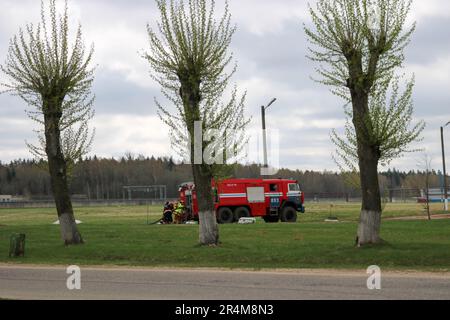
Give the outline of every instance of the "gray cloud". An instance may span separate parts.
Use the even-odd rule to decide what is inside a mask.
[[[450,17],[427,17],[417,23],[416,30],[412,37],[412,41],[406,51],[407,60],[411,63],[426,64],[441,57],[449,56],[450,48],[450,42],[447,40],[450,39],[450,30],[449,26],[450,22]]]
[[[95,92],[96,98],[95,108],[97,113],[102,115],[111,114],[138,114],[142,115],[155,114],[155,110],[154,97],[159,97],[160,93],[158,89],[140,87],[126,79],[126,76],[121,72],[113,72],[109,70],[103,69],[97,72],[94,86],[93,87],[93,92]]]
[[[230,1],[231,9],[238,28],[232,43],[232,50],[238,63],[238,70],[233,80],[241,91],[247,90],[247,111],[253,118],[252,128],[260,128],[260,106],[275,96],[279,99],[268,112],[268,126],[280,129],[281,165],[301,169],[336,169],[330,156],[334,148],[329,139],[331,128],[342,130],[344,116],[342,107],[343,101],[331,94],[328,89],[314,82],[309,77],[314,74],[314,65],[305,58],[307,45],[302,26],[309,18],[305,9],[307,2],[290,0],[276,1],[262,0]],[[145,28],[147,22],[154,26],[158,15],[154,2],[147,0],[122,1],[116,0],[95,0],[69,1],[75,22],[81,21],[87,43],[95,42],[95,62],[98,66],[93,91],[96,96],[96,118],[93,124],[98,128],[93,152],[102,156],[118,156],[127,151],[149,155],[171,155],[167,130],[157,118],[153,97],[160,97],[159,88],[150,78],[148,66],[138,53],[148,47]],[[428,124],[423,141],[417,145],[424,148],[435,160],[433,164],[439,168],[440,149],[438,135],[439,126],[450,119],[449,103],[450,99],[450,16],[445,9],[450,5],[444,0],[433,0],[425,2],[416,0],[413,12],[414,19],[418,21],[417,30],[406,52],[406,62],[403,71],[408,76],[416,74],[416,87],[414,93],[417,119],[426,119]],[[16,98],[0,94],[0,160],[4,161],[27,156],[24,139],[33,140],[32,123],[24,114],[25,104]],[[0,15],[0,64],[5,60],[9,39],[24,23],[39,20],[39,2],[32,0],[17,1],[3,0]],[[416,155],[408,155],[392,164],[401,169],[416,169]],[[218,1],[217,8],[222,8],[222,1]]]

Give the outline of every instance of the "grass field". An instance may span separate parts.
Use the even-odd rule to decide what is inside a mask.
[[[0,209],[0,263],[44,264],[110,265],[131,266],[217,267],[258,269],[265,268],[363,268],[375,264],[386,269],[407,269],[435,271],[450,271],[450,219],[406,221],[390,221],[385,218],[407,216],[424,215],[422,204],[388,204],[385,209],[381,235],[387,244],[359,249],[354,247],[354,242],[358,218],[359,204],[312,204],[307,204],[307,213],[299,216],[298,224],[267,224],[260,220],[255,225],[220,225],[221,246],[214,248],[198,246],[198,225],[175,225],[169,226],[147,225],[146,207],[124,207],[76,208],[76,218],[83,221],[79,228],[86,242],[83,246],[64,247],[59,237],[59,225],[51,225],[56,219],[55,209]],[[26,233],[26,255],[22,258],[8,258],[10,233]],[[150,207],[150,222],[159,218],[161,207]],[[339,217],[340,223],[327,223],[323,221],[330,215]],[[440,204],[433,205],[433,214],[440,214]]]

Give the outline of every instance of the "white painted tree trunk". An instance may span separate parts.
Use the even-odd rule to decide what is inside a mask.
[[[83,243],[83,241],[77,227],[73,214],[67,213],[63,213],[63,214],[59,216],[60,227],[62,240],[64,241],[65,245],[74,244],[79,244]]]
[[[381,211],[361,210],[359,223],[358,227],[357,238],[357,246],[359,247],[368,244],[376,244],[381,242],[380,234],[381,220]]]
[[[214,211],[204,211],[199,213],[199,241],[201,245],[217,245],[219,241],[219,233],[218,226],[216,218]]]

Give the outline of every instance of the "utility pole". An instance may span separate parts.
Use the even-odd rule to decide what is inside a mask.
[[[268,167],[267,145],[266,127],[265,116],[265,107],[263,106],[261,106],[262,121],[263,139],[263,167],[266,168]]]
[[[443,176],[444,186],[444,210],[447,211],[448,211],[448,198],[447,181],[446,168],[445,155],[444,136],[444,127],[448,126],[450,123],[449,121],[446,125],[440,128],[441,132],[441,144],[442,150],[443,168],[443,172],[444,178]]]
[[[265,117],[266,111],[276,100],[276,98],[273,98],[267,106],[261,106],[262,123],[263,137],[263,144],[264,168],[268,168],[268,162],[267,147],[267,143],[266,124]]]

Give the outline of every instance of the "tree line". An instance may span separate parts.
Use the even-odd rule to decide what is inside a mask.
[[[123,186],[134,186],[167,185],[167,198],[176,198],[179,184],[193,180],[190,164],[179,163],[168,157],[151,157],[127,155],[117,159],[111,158],[87,157],[75,164],[69,181],[69,188],[73,198],[96,200],[123,199]],[[37,200],[49,199],[53,197],[50,180],[50,176],[43,161],[19,159],[6,164],[0,163],[0,194],[24,197],[28,199]],[[275,177],[298,180],[307,200],[313,200],[315,196],[325,195],[331,197],[361,197],[360,189],[348,182],[344,174],[330,171],[319,171],[281,169]],[[426,182],[426,172],[420,171],[402,172],[394,169],[380,173],[380,189],[385,190],[399,188],[424,189]],[[260,178],[260,165],[252,165],[235,165],[230,176],[238,178]],[[431,187],[439,187],[441,183],[441,172],[431,171],[429,178]],[[139,198],[147,198],[147,194],[136,193],[132,196]]]

